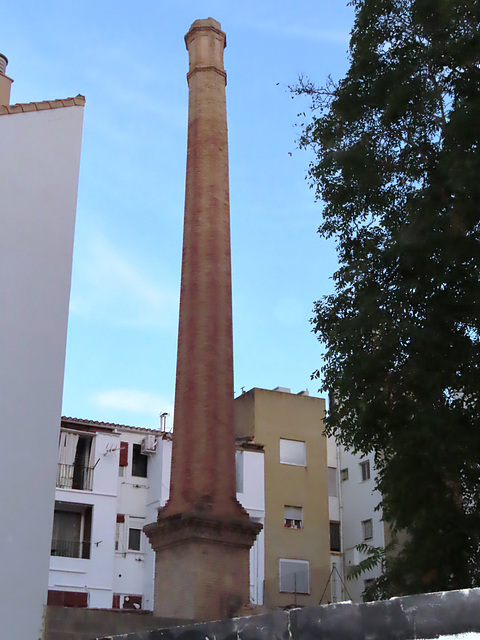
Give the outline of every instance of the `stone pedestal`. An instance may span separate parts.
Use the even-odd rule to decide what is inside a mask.
[[[249,550],[262,526],[245,519],[239,521],[202,516],[187,513],[166,518],[147,526],[145,530],[156,553],[155,616],[180,617],[199,621],[229,618],[238,615],[242,607],[249,602]]]

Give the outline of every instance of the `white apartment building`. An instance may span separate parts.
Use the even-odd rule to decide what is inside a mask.
[[[84,104],[84,97],[16,104],[10,102],[11,79],[5,75],[7,58],[0,54],[0,248],[0,421],[3,456],[0,468],[0,504],[5,524],[0,530],[0,564],[2,575],[9,577],[0,602],[0,619],[10,638],[39,638],[42,634],[48,575],[48,550],[50,542],[55,476],[55,462],[62,397],[72,258]]]
[[[375,489],[375,474],[373,455],[363,456],[346,451],[343,446],[337,446],[333,438],[329,438],[327,444],[329,484],[329,506],[330,520],[332,601],[349,600],[359,603],[362,599],[362,593],[370,580],[380,576],[381,567],[377,566],[355,579],[348,579],[349,570],[365,558],[365,554],[358,551],[356,547],[361,543],[376,547],[385,547],[385,531],[381,510],[375,510],[381,499],[380,493]]]
[[[155,521],[159,510],[168,500],[172,436],[169,432],[62,417],[58,456],[54,519],[50,563],[48,601],[50,605],[98,608],[153,609],[154,554],[142,530],[145,524]],[[251,517],[262,523],[264,518],[263,448],[247,442],[238,443],[236,456],[238,498]],[[260,534],[251,552],[250,591],[252,604],[262,604],[264,573],[263,534]]]

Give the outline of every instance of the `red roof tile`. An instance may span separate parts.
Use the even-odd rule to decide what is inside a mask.
[[[79,94],[75,97],[46,101],[25,103],[21,103],[10,105],[0,105],[0,115],[14,114],[19,113],[67,107],[74,106],[85,106],[85,97]]]

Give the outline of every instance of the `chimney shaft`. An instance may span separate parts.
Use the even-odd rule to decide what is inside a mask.
[[[226,40],[218,22],[210,18],[194,22],[185,39],[189,55],[189,111],[184,231],[175,406],[173,453],[170,500],[165,512],[202,509],[218,515],[240,515],[235,490],[233,407],[233,362],[228,150],[225,88],[226,76],[223,65],[223,52]]]
[[[13,81],[12,79],[5,75],[6,67],[8,63],[8,59],[5,55],[0,53],[0,105],[10,105],[10,99],[11,85]]]

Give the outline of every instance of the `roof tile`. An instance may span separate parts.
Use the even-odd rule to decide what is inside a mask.
[[[50,101],[45,101],[25,103],[21,103],[10,105],[0,105],[0,115],[14,114],[18,113],[35,111],[39,111],[58,108],[74,106],[85,106],[85,97],[80,94],[78,96],[62,99],[58,99]]]
[[[113,428],[126,429],[141,432],[150,433],[154,432],[160,434],[164,433],[157,429],[148,428],[140,427],[136,427],[128,425],[91,420],[72,417],[62,416],[61,422],[67,422],[86,425]]]

